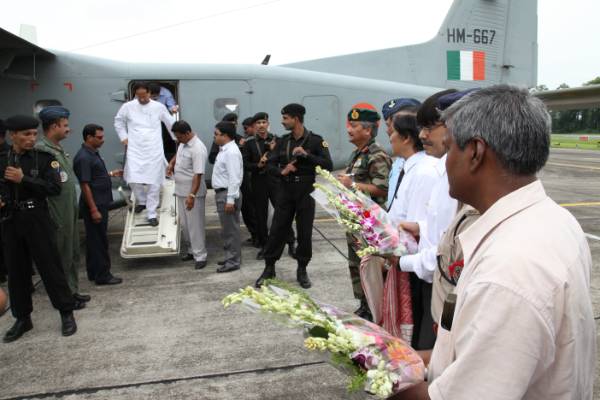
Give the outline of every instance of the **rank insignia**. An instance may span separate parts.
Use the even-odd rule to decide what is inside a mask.
[[[327,142],[325,141],[322,142],[322,147],[324,148],[328,148],[329,146]]]
[[[388,106],[389,109],[390,107],[390,109],[394,107],[396,104],[394,100],[390,101],[390,102]]]
[[[352,110],[351,117],[353,120],[357,120],[359,117],[359,113],[357,109],[353,109],[355,110]]]
[[[52,168],[57,169],[61,166],[60,165],[59,162],[55,160],[56,161],[52,161],[50,165],[51,165]]]

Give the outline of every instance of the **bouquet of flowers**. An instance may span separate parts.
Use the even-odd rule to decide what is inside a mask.
[[[237,303],[241,303],[253,311],[259,311],[275,317],[286,324],[304,328],[306,338],[303,345],[309,350],[325,353],[331,363],[350,375],[348,390],[353,391],[362,389],[381,398],[386,398],[424,380],[425,368],[422,360],[414,350],[401,339],[392,336],[377,325],[331,306],[319,304],[310,298],[306,293],[290,287],[281,282],[270,280],[258,290],[248,287],[226,297],[223,301],[225,308]]]
[[[315,190],[310,195],[351,234],[358,239],[360,246],[356,253],[360,257],[372,254],[401,256],[407,253],[416,253],[418,245],[411,235],[395,226],[391,223],[385,210],[383,209],[369,197],[359,191],[350,190],[344,186],[328,171],[317,166],[316,171],[320,178],[318,182],[314,184]]]

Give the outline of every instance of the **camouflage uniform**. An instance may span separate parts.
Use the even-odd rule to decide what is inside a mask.
[[[78,280],[78,271],[80,259],[79,244],[79,232],[77,223],[78,217],[78,205],[76,191],[76,186],[77,178],[73,170],[72,163],[69,155],[65,152],[63,148],[54,144],[44,136],[35,146],[36,149],[53,155],[59,163],[59,171],[61,179],[61,189],[60,194],[53,196],[48,196],[48,205],[51,218],[57,228],[56,233],[56,241],[62,265],[68,285],[72,293],[79,293]]]
[[[375,139],[371,139],[367,145],[361,150],[357,149],[352,153],[345,172],[353,175],[354,182],[359,183],[373,184],[387,193],[388,187],[388,177],[392,162],[391,158],[379,144],[375,142]],[[361,285],[359,268],[360,264],[360,259],[357,255],[353,247],[353,240],[352,235],[347,234],[348,254],[348,261],[354,295],[356,299],[365,300],[365,296]],[[379,197],[372,197],[373,200],[381,206],[385,208],[386,199],[386,195]]]

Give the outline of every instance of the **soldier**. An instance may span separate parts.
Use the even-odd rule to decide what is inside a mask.
[[[268,217],[268,207],[269,203],[276,209],[281,190],[279,183],[279,179],[273,175],[268,173],[267,162],[269,155],[275,147],[277,138],[273,134],[269,132],[269,115],[265,112],[258,112],[253,119],[256,131],[255,136],[247,141],[243,152],[245,170],[251,174],[251,185],[253,189],[252,197],[257,223],[257,235],[260,248],[256,258],[260,260],[264,259],[264,252],[267,241],[268,235],[267,221]],[[294,234],[291,226],[287,236],[290,253],[293,253],[294,245]]]
[[[350,140],[356,147],[350,158],[345,174],[338,175],[339,181],[348,188],[353,188],[368,194],[379,206],[384,206],[387,198],[388,184],[388,178],[391,165],[391,160],[381,145],[375,141],[379,124],[380,116],[373,105],[366,103],[355,104],[348,114],[348,122],[347,127]],[[352,235],[347,235],[349,267],[355,299],[360,300],[360,307],[354,312],[360,317],[371,320],[372,318],[360,280],[360,260],[353,246],[354,240]]]
[[[252,196],[251,173],[245,169],[241,188],[242,196],[242,203],[241,210],[243,221],[251,236],[246,242],[256,247],[260,247],[258,237],[256,225],[256,217],[254,207],[252,203]],[[253,117],[249,117],[243,120],[242,124],[244,131],[244,136],[240,141],[242,154],[244,154],[244,148],[246,143],[249,139],[253,138],[255,134],[255,130]]]
[[[17,320],[4,336],[4,342],[11,342],[16,340],[33,327],[30,315],[33,309],[31,294],[31,256],[35,262],[49,297],[54,307],[60,311],[63,337],[72,335],[78,330],[73,314],[75,301],[66,280],[55,240],[55,230],[48,209],[47,196],[60,194],[61,188],[59,172],[60,165],[51,154],[35,150],[34,146],[37,135],[38,120],[27,116],[14,116],[5,121],[6,127],[10,134],[12,146],[7,152],[0,153],[0,173],[3,178],[0,182],[2,221],[1,226],[4,250],[7,263],[9,282],[9,292],[12,314]]]
[[[76,309],[84,308],[86,302],[90,301],[90,296],[79,294],[78,273],[80,258],[78,225],[77,227],[78,213],[76,186],[77,178],[74,173],[70,157],[59,143],[69,136],[70,131],[68,118],[70,113],[66,108],[59,106],[49,106],[40,111],[39,116],[42,122],[42,127],[44,131],[44,135],[34,148],[52,154],[59,163],[59,172],[61,180],[61,190],[59,195],[48,196],[48,204],[51,218],[57,227],[56,234],[56,241],[61,259],[61,263],[70,289],[76,301]]]
[[[0,153],[7,152],[10,147],[5,139],[6,129],[2,120],[0,120]],[[0,283],[5,283],[7,280],[7,273],[2,252],[2,247],[0,242]]]
[[[305,107],[299,104],[293,103],[287,105],[281,110],[283,127],[291,132],[281,138],[269,159],[269,172],[279,177],[282,188],[280,200],[276,208],[264,254],[265,260],[265,269],[255,283],[256,287],[261,287],[265,279],[275,278],[275,264],[281,255],[289,232],[295,217],[298,237],[298,245],[296,253],[297,265],[297,279],[302,288],[311,288],[311,283],[307,274],[306,268],[312,256],[312,232],[315,209],[315,203],[310,194],[313,190],[313,184],[315,180],[315,167],[319,166],[330,171],[333,165],[329,152],[327,142],[320,136],[310,131],[304,127]]]

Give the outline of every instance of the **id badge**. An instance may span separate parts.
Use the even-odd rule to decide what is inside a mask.
[[[451,331],[453,320],[456,304],[457,297],[455,293],[449,293],[444,303],[443,308],[440,324],[442,328],[448,331]]]

